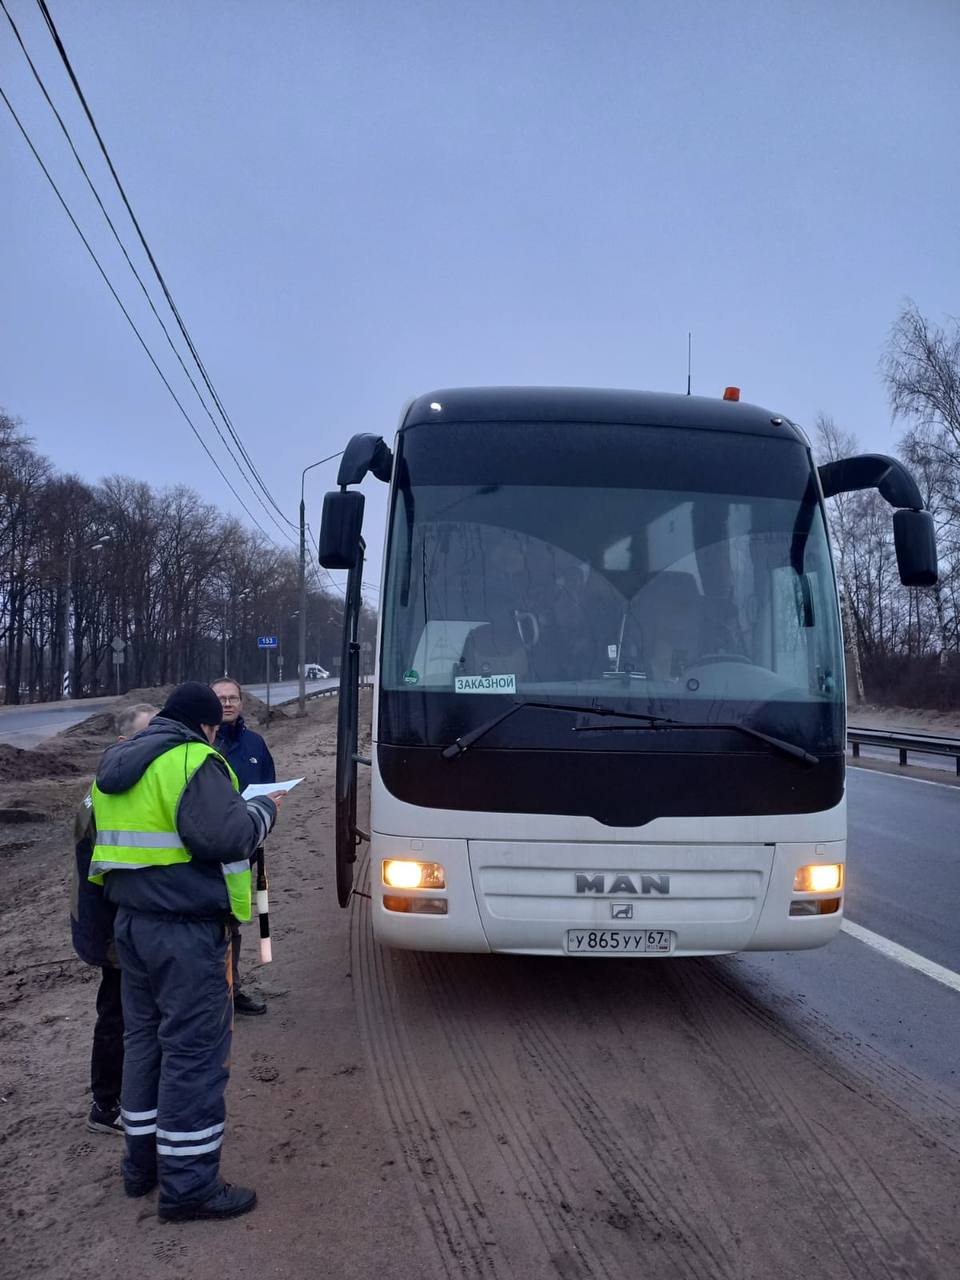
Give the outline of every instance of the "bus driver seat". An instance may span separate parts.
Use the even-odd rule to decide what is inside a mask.
[[[526,542],[506,531],[501,532],[491,540],[487,553],[484,600],[486,619],[475,626],[466,639],[456,674],[469,675],[514,675],[518,683],[530,676],[529,649],[539,641],[539,622],[525,604],[528,588],[529,571]]]
[[[666,680],[678,678],[699,653],[704,607],[704,600],[693,574],[668,570],[652,576],[635,595],[631,605],[631,613],[638,623],[641,640],[644,671],[649,679]]]
[[[493,620],[476,626],[467,637],[456,673],[464,675],[491,675],[514,674],[518,683],[526,679],[529,673],[529,661],[526,647],[524,643],[522,627],[529,624],[532,616],[528,614],[520,615],[520,623],[513,613],[504,611]]]

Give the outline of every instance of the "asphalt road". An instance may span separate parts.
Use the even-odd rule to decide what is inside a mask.
[[[846,913],[852,920],[955,971],[960,972],[960,789],[893,775],[850,768],[848,776],[849,832]]]
[[[25,749],[34,747],[41,741],[57,734],[92,715],[112,705],[116,699],[112,697],[19,706],[0,706],[0,741]]]
[[[34,747],[43,741],[82,721],[91,715],[112,705],[116,700],[113,696],[100,698],[0,708],[0,742],[26,749]],[[295,700],[300,693],[297,680],[271,684],[271,705],[276,706]],[[308,694],[338,686],[338,681],[332,678],[324,681],[308,681],[306,686]],[[253,696],[266,700],[266,685],[251,685],[246,687]]]

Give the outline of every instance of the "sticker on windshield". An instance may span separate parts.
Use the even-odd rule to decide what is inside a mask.
[[[419,683],[420,677],[418,671],[411,668],[403,673],[403,681],[408,685],[415,685]]]
[[[456,676],[454,682],[454,693],[489,694],[503,694],[516,692],[516,678],[514,674],[493,674],[491,675],[465,676]]]

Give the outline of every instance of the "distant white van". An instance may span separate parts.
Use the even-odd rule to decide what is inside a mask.
[[[329,678],[329,672],[324,668],[318,664],[312,663],[305,664],[305,679],[325,679]]]

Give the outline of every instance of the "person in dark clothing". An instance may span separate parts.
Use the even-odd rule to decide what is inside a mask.
[[[160,1186],[158,1216],[161,1221],[230,1218],[255,1208],[256,1192],[221,1181],[218,1169],[225,1125],[224,1099],[233,1022],[229,916],[248,920],[251,914],[251,859],[275,822],[281,793],[243,801],[234,773],[212,745],[222,716],[220,702],[208,686],[192,681],[177,688],[144,732],[105,751],[91,795],[97,831],[89,878],[104,883],[107,900],[116,907],[115,940],[121,968],[125,1050],[120,1104],[128,1146],[122,1169],[126,1193],[137,1198]]]
[[[96,999],[96,1017],[91,1058],[91,1087],[93,1103],[85,1125],[89,1131],[124,1135],[120,1107],[124,1031],[121,1000],[121,978],[114,939],[115,908],[106,900],[102,888],[88,880],[91,857],[96,837],[92,797],[88,792],[82,802],[74,825],[74,857],[71,892],[71,930],[74,949],[84,963],[100,968],[101,978]],[[117,741],[124,741],[143,730],[157,712],[157,707],[143,703],[124,708],[116,717]]]
[[[214,746],[228,762],[236,774],[241,792],[249,785],[276,782],[276,771],[272,757],[262,736],[247,727],[242,713],[243,696],[240,684],[231,678],[224,677],[211,685],[223,708],[223,718]],[[265,1014],[267,1006],[263,1000],[244,991],[240,985],[239,958],[241,946],[241,929],[238,921],[233,920],[231,924],[234,1006],[237,1013],[249,1015]]]

